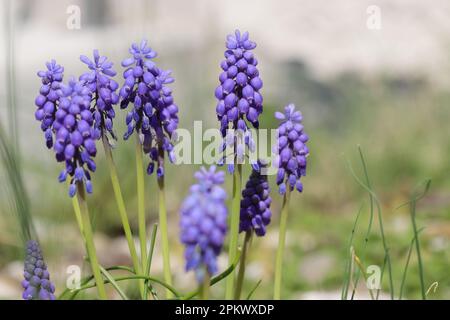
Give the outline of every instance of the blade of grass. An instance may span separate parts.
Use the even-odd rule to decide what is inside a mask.
[[[24,243],[32,237],[37,240],[37,236],[35,230],[30,210],[28,194],[25,187],[20,166],[17,155],[14,150],[1,124],[0,125],[0,153],[2,165],[6,176],[5,186],[10,194],[8,200],[12,209],[11,212],[15,213],[20,229],[20,235]]]
[[[401,300],[403,296],[405,281],[406,283],[406,278],[410,260],[414,246],[415,240],[415,236],[414,236],[410,243],[409,247],[406,261],[404,269],[402,276],[401,286],[400,287],[399,300]],[[419,230],[418,233],[419,233],[425,228],[423,228]]]
[[[104,269],[108,271],[120,270],[127,271],[133,274],[135,273],[134,269],[127,266],[122,266],[118,265],[120,266],[112,266]],[[80,287],[83,286],[87,285],[90,281],[94,279],[94,275],[89,275],[81,280],[80,283]],[[72,293],[78,289],[71,289],[67,288],[59,295],[58,300],[62,300],[67,293]]]
[[[115,281],[117,282],[129,280],[139,280],[141,279],[146,280],[157,283],[161,285],[168,290],[170,290],[177,298],[181,297],[181,295],[177,290],[160,279],[149,276],[139,275],[134,275],[130,276],[126,276],[114,278]],[[74,289],[74,295],[75,297],[78,292],[88,289],[93,288],[97,285],[95,284],[87,284],[78,289]],[[111,281],[107,279],[104,279],[103,284],[107,284]]]
[[[123,291],[111,275],[108,271],[101,266],[99,266],[101,271],[106,278],[109,282],[115,289],[122,298],[124,300],[129,300],[125,293]]]
[[[13,152],[17,154],[19,149],[19,144],[17,126],[17,118],[16,89],[15,82],[16,84],[15,69],[15,54],[14,31],[14,15],[13,2],[11,0],[7,0],[5,4],[5,11],[4,9],[5,18],[6,44],[6,55],[7,77],[6,85],[8,114],[10,130],[10,135],[12,143]]]
[[[416,199],[414,198],[411,203],[410,208],[410,213],[414,234],[416,251],[419,271],[419,276],[421,288],[421,293],[423,301],[424,300],[426,300],[426,294],[424,280],[424,275],[422,259],[421,254],[420,245],[416,220]]]
[[[341,292],[341,300],[347,300],[348,290],[350,283],[351,261],[352,258],[350,253],[350,255],[345,268],[345,272],[342,289]],[[353,241],[356,230],[357,225],[362,212],[363,206],[364,205],[361,205],[353,225],[351,234],[347,248],[347,252],[351,252],[351,249],[353,245]]]
[[[409,204],[410,208],[410,214],[413,230],[414,236],[414,240],[418,262],[420,283],[421,285],[421,291],[422,299],[425,300],[427,295],[425,290],[424,277],[423,265],[421,255],[420,245],[418,236],[423,228],[417,230],[416,215],[416,206],[417,202],[423,198],[427,194],[429,190],[431,185],[431,180],[426,178],[416,189],[412,194],[409,201],[399,206],[397,209],[404,206]],[[407,263],[409,263],[411,252],[409,250],[408,256]],[[406,267],[402,278],[406,278],[406,274],[407,266]],[[423,191],[417,191],[424,184]],[[403,289],[404,279],[402,281],[401,290]],[[402,295],[400,295],[401,300]]]
[[[151,241],[148,256],[148,258],[145,271],[145,276],[149,276],[152,262],[152,257],[153,255],[156,237],[157,232],[158,224],[154,224],[153,227],[151,237]],[[148,284],[148,280],[145,280],[144,287],[144,299],[148,299],[147,298],[148,293],[149,285],[151,290],[151,284]]]
[[[260,279],[249,293],[247,296],[246,300],[250,300],[254,293],[257,289],[261,283],[262,281],[262,279]]]
[[[378,221],[382,240],[383,248],[385,252],[386,262],[388,269],[389,282],[390,290],[390,295],[391,299],[394,299],[394,288],[393,283],[392,268],[389,251],[389,247],[388,247],[384,230],[382,212],[380,202],[376,195],[373,191],[368,185],[361,181],[354,171],[349,161],[347,161],[349,169],[354,178],[357,183],[371,195],[375,205],[376,205],[377,211]],[[359,146],[361,160],[364,161],[364,157],[361,149]],[[366,172],[367,168],[363,166]]]
[[[367,247],[369,239],[369,238],[372,228],[374,216],[374,199],[373,194],[369,193],[370,208],[370,212],[369,221],[366,233],[364,239],[364,243],[363,247],[361,251],[362,258],[365,260],[367,256]],[[363,170],[366,183],[369,189],[371,189],[371,183],[369,178],[368,171],[365,159],[364,158],[362,150],[360,146],[358,146],[358,150]],[[359,281],[359,270],[357,269],[355,277],[356,287]],[[353,290],[352,295],[352,300],[355,293]]]

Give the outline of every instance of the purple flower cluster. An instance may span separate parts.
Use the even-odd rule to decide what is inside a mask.
[[[35,115],[36,120],[41,121],[41,128],[45,133],[46,144],[49,149],[53,146],[53,141],[52,126],[55,119],[55,115],[59,98],[58,91],[60,88],[63,78],[64,68],[57,64],[55,60],[46,63],[47,70],[38,72],[37,74],[41,79],[42,85],[38,96],[36,97],[35,102],[37,108]]]
[[[45,263],[38,243],[33,240],[27,241],[26,252],[26,258],[24,264],[24,279],[22,282],[22,286],[24,289],[22,296],[24,300],[55,300],[54,291],[55,293],[55,288],[50,280],[50,276]]]
[[[309,150],[305,143],[310,139],[304,131],[304,127],[301,123],[302,119],[302,115],[300,111],[295,111],[295,104],[290,104],[285,107],[284,114],[280,112],[275,112],[275,117],[281,122],[278,128],[278,141],[276,163],[278,167],[277,177],[276,181],[279,186],[279,190],[280,194],[285,194],[286,190],[286,182],[292,192],[294,185],[298,191],[302,193],[303,186],[300,180],[301,176],[306,176],[306,171],[307,157],[309,154]]]
[[[270,206],[272,201],[270,195],[270,189],[267,175],[261,174],[261,169],[267,166],[267,163],[258,160],[258,165],[253,170],[242,192],[240,215],[240,232],[254,230],[257,236],[264,236],[266,232],[266,228],[271,220],[271,213]]]
[[[115,92],[118,88],[118,83],[112,79],[117,73],[112,69],[113,65],[105,56],[100,56],[98,50],[93,50],[94,61],[90,60],[87,56],[81,55],[80,60],[87,65],[90,70],[80,76],[79,80],[83,82],[93,95],[93,97],[95,104],[91,111],[92,111],[95,121],[94,123],[95,127],[103,132],[107,130],[114,139],[116,137],[113,131],[113,120],[115,116],[115,112],[113,106],[119,102],[119,95]]]
[[[263,109],[263,98],[260,91],[263,85],[257,66],[258,62],[252,51],[256,46],[255,42],[250,41],[248,32],[241,34],[239,30],[236,30],[234,35],[227,35],[225,58],[220,65],[223,71],[219,77],[220,84],[215,91],[215,96],[219,101],[216,107],[216,112],[221,125],[222,136],[225,138],[231,123],[231,129],[238,130],[245,133],[245,142],[250,148],[252,143],[247,131],[248,127],[246,120],[251,123],[253,127],[258,128],[259,126],[258,118]],[[225,142],[226,145],[235,144],[236,142],[227,138]]]
[[[174,159],[173,145],[171,139],[178,126],[178,106],[173,102],[172,91],[167,85],[175,81],[170,75],[171,72],[157,68],[155,64],[151,59],[155,58],[157,53],[147,46],[147,41],[143,40],[140,44],[133,44],[129,50],[132,56],[122,61],[122,66],[126,68],[123,74],[125,82],[119,93],[122,99],[121,104],[121,108],[126,108],[131,102],[134,108],[127,114],[126,121],[128,129],[124,135],[124,139],[128,139],[131,134],[135,131],[140,135],[141,142],[143,146],[144,153],[149,154],[151,160],[147,168],[147,173],[152,174],[157,163],[157,173],[159,178],[164,175],[163,161],[164,151],[168,153],[169,159],[172,163]]]
[[[55,115],[56,120],[53,125],[55,133],[55,142],[54,149],[56,153],[56,158],[58,162],[65,162],[65,169],[59,174],[59,182],[65,181],[68,175],[72,177],[69,189],[69,194],[72,198],[76,192],[76,182],[85,182],[87,192],[92,194],[92,185],[89,171],[95,172],[96,166],[93,158],[97,154],[96,141],[101,135],[101,131],[93,126],[94,120],[94,116],[90,110],[91,94],[90,90],[81,82],[71,79],[68,84],[61,87],[59,107]]]
[[[190,188],[190,194],[184,201],[180,210],[181,214],[180,229],[181,227],[181,241],[186,247],[185,252],[186,266],[186,270],[196,270],[198,280],[202,281],[205,270],[211,275],[217,273],[217,256],[219,255],[225,239],[227,228],[227,209],[225,204],[226,194],[225,190],[220,186],[224,181],[224,172],[216,172],[215,166],[211,166],[209,171],[202,167],[201,170],[195,173],[195,177],[199,182]]]

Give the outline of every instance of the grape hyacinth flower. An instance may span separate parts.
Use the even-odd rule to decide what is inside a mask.
[[[124,232],[128,245],[135,270],[139,273],[141,269],[138,258],[126,210],[124,203],[121,189],[118,180],[118,175],[112,152],[113,145],[108,136],[108,133],[114,140],[118,140],[113,129],[113,122],[115,115],[114,107],[119,101],[119,96],[117,92],[119,85],[113,78],[117,73],[113,68],[113,63],[109,61],[106,56],[100,56],[98,50],[93,50],[93,61],[86,56],[81,55],[80,60],[87,65],[90,70],[81,75],[79,79],[93,94],[90,111],[92,112],[94,120],[94,127],[101,132],[101,136],[106,157],[112,184]],[[143,293],[143,281],[139,281],[141,293]]]
[[[24,264],[24,279],[22,282],[22,286],[24,289],[22,296],[24,300],[55,300],[54,291],[55,293],[55,288],[53,284],[50,280],[50,276],[45,263],[43,259],[39,244],[33,240],[27,241],[26,250],[26,256]]]
[[[227,228],[227,209],[225,204],[226,194],[224,189],[220,186],[224,181],[224,172],[216,172],[216,166],[211,166],[208,170],[203,167],[199,171],[195,173],[195,178],[199,181],[190,188],[190,194],[184,201],[180,210],[181,216],[180,224],[181,232],[181,242],[185,245],[186,271],[195,270],[199,282],[203,281],[205,268],[209,275],[214,275],[217,271],[217,257],[221,251],[226,234]]]
[[[278,134],[279,134],[277,151],[276,162],[278,169],[276,182],[279,186],[279,194],[285,194],[286,190],[286,183],[291,192],[295,186],[298,191],[302,193],[303,187],[300,178],[306,175],[306,167],[307,161],[306,159],[309,154],[309,150],[305,143],[310,139],[304,131],[304,127],[301,123],[302,119],[302,115],[300,111],[295,111],[295,104],[290,104],[285,107],[284,114],[280,112],[275,112],[275,117],[281,122],[278,128]]]
[[[41,129],[45,134],[46,144],[49,149],[53,146],[53,137],[52,126],[55,119],[55,115],[59,101],[59,96],[58,91],[62,83],[64,68],[57,64],[55,60],[46,63],[47,70],[37,72],[37,74],[41,79],[42,84],[40,88],[39,93],[35,100],[35,104],[37,108],[35,115],[36,120],[41,121]]]
[[[281,287],[283,270],[283,258],[288,222],[289,203],[291,191],[295,188],[302,193],[303,187],[300,178],[306,175],[306,157],[310,154],[306,143],[309,139],[303,129],[301,112],[296,110],[294,104],[289,104],[284,109],[284,114],[280,112],[275,112],[275,117],[281,122],[278,128],[278,143],[274,146],[276,155],[275,164],[278,168],[277,177],[277,183],[279,186],[279,193],[283,195],[283,202],[280,217],[279,238],[275,264],[274,289],[274,299],[277,300],[281,299]]]
[[[219,76],[220,85],[215,89],[215,95],[218,100],[216,108],[216,112],[221,125],[221,132],[225,140],[223,148],[236,146],[235,154],[241,163],[244,155],[243,146],[235,141],[234,136],[227,138],[227,129],[233,129],[244,134],[244,141],[251,151],[254,147],[253,140],[250,134],[248,122],[255,128],[259,128],[258,116],[263,112],[263,98],[260,92],[263,85],[257,66],[258,62],[252,51],[256,47],[255,43],[249,40],[249,33],[246,32],[241,35],[240,31],[236,30],[234,35],[228,35],[226,42],[226,50],[224,54],[225,58],[220,65],[223,71]],[[229,171],[234,172],[234,165],[228,163]]]
[[[132,56],[122,61],[122,66],[126,68],[123,74],[125,82],[119,93],[122,99],[121,104],[121,108],[126,108],[131,102],[134,108],[128,112],[126,119],[127,131],[123,136],[126,141],[135,130],[139,134],[143,148],[144,153],[149,154],[151,161],[147,168],[147,173],[152,175],[157,162],[157,173],[159,178],[164,175],[163,160],[164,150],[168,153],[169,160],[174,163],[174,157],[173,146],[171,139],[178,126],[178,106],[174,103],[172,95],[172,90],[166,85],[174,82],[174,78],[171,77],[171,71],[166,71],[156,67],[155,63],[151,60],[157,56],[157,53],[147,46],[147,41],[143,40],[140,44],[133,44],[129,50]]]
[[[59,180],[61,182],[65,181],[68,174],[71,178],[69,190],[69,194],[72,198],[76,193],[76,182],[85,182],[87,192],[92,194],[92,185],[89,171],[94,172],[96,169],[96,165],[93,159],[97,153],[96,145],[96,141],[101,135],[100,130],[93,126],[94,120],[94,116],[90,110],[91,94],[88,88],[84,86],[82,82],[71,79],[68,84],[61,87],[59,108],[55,114],[56,120],[53,125],[55,133],[55,142],[54,149],[56,153],[56,158],[58,162],[65,162],[65,169],[60,173]]]
[[[240,223],[239,232],[246,232],[252,230],[254,230],[257,236],[264,236],[266,232],[266,228],[271,220],[271,213],[270,206],[272,201],[270,195],[270,189],[267,175],[261,174],[261,169],[267,166],[267,163],[260,160],[255,168],[253,168],[252,172],[246,184],[245,188],[242,192],[242,198],[240,206]]]
[[[83,82],[93,95],[93,99],[95,103],[91,111],[92,111],[95,120],[94,124],[97,129],[101,130],[102,133],[109,132],[112,137],[116,140],[116,137],[113,131],[113,120],[115,116],[115,112],[113,106],[119,102],[119,95],[115,92],[118,88],[118,83],[112,79],[117,73],[112,69],[113,63],[107,60],[106,56],[100,56],[98,50],[93,50],[93,61],[84,55],[80,55],[80,60],[87,65],[91,71],[86,72],[80,76],[79,80]]]

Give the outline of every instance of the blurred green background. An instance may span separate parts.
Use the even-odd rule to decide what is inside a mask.
[[[292,101],[303,111],[305,128],[311,139],[308,175],[304,180],[304,192],[292,197],[283,279],[283,297],[290,299],[339,299],[349,253],[348,243],[357,213],[361,209],[361,216],[354,234],[356,253],[362,252],[370,205],[367,192],[356,183],[347,164],[348,160],[357,174],[363,178],[357,145],[361,146],[365,156],[372,185],[380,200],[392,262],[396,298],[399,290],[410,242],[413,236],[408,207],[397,208],[407,201],[416,186],[427,178],[432,180],[430,191],[418,204],[417,224],[425,228],[420,235],[426,288],[437,282],[437,289],[429,292],[428,298],[450,299],[450,134],[448,124],[450,120],[450,49],[450,3],[440,2],[432,5],[419,1],[377,1],[382,29],[372,29],[367,23],[372,11],[367,11],[371,2],[354,0],[339,4],[323,1],[229,1],[221,3],[203,0],[189,1],[138,0],[125,4],[119,0],[75,1],[3,1],[0,10],[0,123],[10,139],[16,122],[22,174],[35,226],[58,294],[63,290],[69,265],[82,265],[83,250],[66,186],[56,181],[61,166],[54,161],[53,152],[46,149],[42,132],[34,118],[34,100],[40,84],[36,74],[51,57],[65,67],[65,80],[84,71],[79,54],[90,55],[94,47],[114,62],[120,78],[120,61],[127,56],[130,44],[145,37],[158,53],[157,64],[173,70],[175,99],[180,108],[180,127],[192,130],[194,120],[203,121],[203,128],[216,127],[214,89],[218,83],[219,63],[223,56],[225,36],[236,29],[247,30],[258,46],[255,50],[264,84],[264,112],[260,122],[262,128],[276,128],[273,113]],[[103,152],[96,157],[98,169],[93,178],[94,193],[88,200],[96,231],[96,243],[103,265],[130,264]],[[7,172],[3,168],[0,173],[0,298],[19,299],[23,249]],[[178,240],[178,210],[192,183],[196,165],[168,165],[166,185],[170,228],[171,254],[175,284],[185,293],[195,286],[194,276],[183,269],[183,249]],[[266,236],[253,240],[244,292],[248,293],[261,278],[261,284],[254,294],[254,298],[271,298],[275,251],[278,239],[278,221],[281,199],[271,176],[274,218]],[[137,207],[133,144],[119,139],[114,154],[133,230],[137,232]],[[374,223],[363,264],[383,266],[384,254],[378,224]],[[411,299],[420,298],[420,286],[416,255],[413,251],[403,296]],[[157,220],[157,191],[155,176],[146,178],[148,230]],[[81,29],[68,29],[69,5],[78,5],[81,15]],[[161,275],[162,260],[157,242],[152,272]],[[124,112],[118,111],[114,126],[120,137],[124,131]],[[367,289],[361,280],[355,296],[368,299]],[[213,289],[213,298],[222,297],[223,285],[219,284]],[[381,298],[388,297],[388,283],[385,275]],[[226,253],[219,258],[222,269],[226,268]],[[226,188],[231,195],[231,176],[227,176]],[[244,180],[250,173],[246,167]]]

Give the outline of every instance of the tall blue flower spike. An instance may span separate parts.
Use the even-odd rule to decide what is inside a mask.
[[[186,271],[195,270],[199,283],[203,278],[205,270],[212,276],[217,272],[217,256],[219,255],[223,245],[227,230],[227,209],[225,204],[226,196],[226,192],[221,186],[224,181],[224,172],[216,172],[216,166],[211,166],[208,170],[203,167],[194,175],[198,182],[190,188],[190,193],[183,203],[180,212],[181,216],[180,225],[181,231],[180,238],[185,247]]]
[[[259,160],[258,165],[254,167],[245,187],[242,192],[240,215],[240,232],[245,232],[250,230],[254,230],[257,236],[264,236],[266,233],[266,228],[271,220],[271,213],[270,206],[272,201],[270,195],[270,189],[267,175],[261,174],[261,169],[267,167],[267,162]]]
[[[120,104],[122,108],[126,108],[130,103],[133,104],[132,110],[128,112],[126,119],[127,131],[124,135],[125,140],[129,138],[135,130],[139,134],[143,148],[144,153],[149,154],[150,162],[147,168],[147,172],[149,175],[154,172],[155,164],[157,164],[157,173],[158,177],[164,176],[163,157],[164,151],[168,153],[169,162],[175,162],[175,156],[173,150],[173,145],[171,140],[178,126],[178,107],[174,102],[172,95],[172,91],[167,85],[174,82],[174,78],[171,77],[171,71],[167,71],[159,69],[152,60],[158,54],[147,45],[147,41],[143,40],[140,44],[133,44],[129,50],[131,57],[122,61],[122,66],[126,68],[123,74],[125,81],[119,93],[122,100]]]
[[[306,175],[307,156],[309,155],[309,150],[305,143],[309,140],[308,135],[304,132],[304,128],[302,124],[302,115],[300,111],[295,110],[295,104],[289,104],[284,109],[284,113],[276,112],[275,116],[280,122],[278,129],[278,135],[279,133],[277,152],[275,164],[278,166],[278,169],[276,181],[279,186],[279,193],[284,195],[288,186],[291,191],[295,188],[300,192],[304,189],[301,181],[301,177]]]
[[[46,63],[47,70],[39,71],[37,74],[41,79],[42,84],[40,88],[39,93],[35,100],[35,104],[37,107],[35,114],[35,119],[41,122],[41,128],[45,133],[46,144],[49,149],[53,146],[53,136],[52,127],[55,120],[55,115],[59,102],[59,96],[58,91],[62,84],[64,68],[57,64],[55,60]]]
[[[93,55],[94,59],[90,60],[87,56],[81,55],[80,60],[87,65],[90,70],[82,74],[79,79],[91,92],[94,103],[91,108],[95,121],[94,126],[103,133],[110,132],[108,133],[116,140],[116,136],[113,130],[113,121],[115,114],[114,105],[118,104],[119,100],[119,95],[117,94],[118,84],[113,78],[116,74],[113,68],[113,63],[108,60],[106,56],[100,56],[98,50],[94,50]]]
[[[66,181],[68,175],[71,177],[69,190],[69,194],[72,198],[76,193],[76,182],[85,182],[87,193],[92,193],[92,186],[90,172],[96,171],[96,165],[93,159],[97,154],[96,143],[102,133],[93,125],[94,121],[94,117],[90,109],[90,104],[92,95],[89,89],[81,82],[71,79],[67,85],[63,86],[60,91],[61,98],[60,99],[59,108],[56,113],[56,120],[53,125],[55,133],[55,141],[54,150],[56,154],[56,160],[59,162],[65,162],[65,169],[60,173],[59,178],[60,182]]]
[[[236,141],[237,138],[235,134],[227,135],[227,130],[232,129],[241,133],[243,142],[253,151],[254,143],[249,130],[249,123],[255,128],[259,128],[258,116],[263,112],[263,98],[260,92],[263,85],[257,67],[258,61],[252,51],[257,45],[249,39],[249,33],[236,30],[234,35],[228,35],[226,42],[226,50],[224,54],[225,58],[220,65],[222,71],[219,76],[220,85],[215,89],[215,95],[218,100],[216,108],[217,117],[220,122],[220,129],[224,139],[223,152],[228,147],[234,147],[234,156],[242,161],[244,155],[243,144]],[[228,168],[230,172],[234,172],[234,165],[229,163]],[[221,165],[226,159],[221,159]]]
[[[24,264],[24,279],[22,282],[22,286],[24,289],[22,296],[24,300],[55,300],[54,291],[55,293],[55,288],[53,284],[50,280],[50,276],[43,258],[39,244],[33,240],[27,241],[26,250],[26,256]]]

